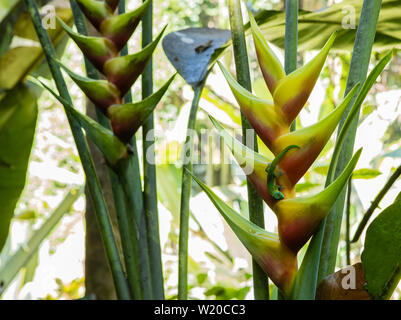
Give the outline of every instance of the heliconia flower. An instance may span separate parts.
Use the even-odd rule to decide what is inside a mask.
[[[59,63],[62,68],[66,71],[71,78],[80,88],[91,101],[106,115],[108,107],[112,105],[121,103],[121,95],[118,89],[111,83],[105,80],[96,80],[80,76],[69,69],[60,63]]]
[[[296,145],[301,148],[291,150],[283,157],[279,163],[280,167],[288,176],[293,187],[306,172],[319,155],[337,126],[342,116],[351,102],[359,87],[359,83],[350,90],[350,91],[339,106],[323,119],[313,125],[282,135],[275,140],[271,146],[271,150],[274,154],[278,154],[283,149],[290,145]]]
[[[262,34],[252,14],[249,14],[250,24],[254,42],[255,48],[260,68],[266,83],[268,87],[270,92],[273,93],[279,81],[286,76],[285,72],[279,60],[267,43]]]
[[[113,12],[115,11],[120,1],[121,0],[105,0],[106,3]]]
[[[274,104],[281,109],[286,119],[287,124],[291,124],[305,104],[318,78],[330,49],[336,37],[336,32],[329,39],[321,51],[308,63],[278,81],[275,88],[274,92],[272,92]]]
[[[317,230],[319,226],[334,204],[338,196],[343,189],[351,175],[356,165],[361,153],[362,149],[359,149],[354,155],[339,177],[321,192],[315,195],[306,197],[300,197],[278,201],[275,205],[273,209],[278,219],[278,228],[280,240],[290,249],[296,254]]]
[[[136,53],[129,55],[117,57],[110,60],[105,63],[104,68],[104,72],[106,76],[108,81],[112,82],[120,91],[122,95],[125,95],[134,83],[139,76],[143,71],[150,59],[166,28],[165,26],[155,40],[148,45],[142,50]]]
[[[136,103],[118,104],[110,106],[108,110],[108,116],[110,120],[114,134],[120,138],[124,142],[129,142],[132,137],[152,112],[168,88],[175,76],[174,74],[160,89],[142,101]]]
[[[49,87],[44,83],[40,81],[43,87],[49,91],[59,102],[63,104],[66,108],[79,123],[86,133],[90,138],[96,145],[103,154],[106,160],[111,166],[115,166],[120,160],[125,159],[128,155],[128,151],[127,147],[117,136],[113,134],[113,132],[98,123],[94,120],[87,116],[81,113],[72,107],[71,103],[62,97],[58,95]]]
[[[102,1],[101,2],[94,0],[77,0],[78,5],[84,14],[94,27],[98,30],[100,30],[100,26],[103,21],[109,17],[113,15],[113,10]]]
[[[97,37],[84,36],[76,33],[61,20],[62,19],[57,18],[59,22],[63,28],[75,42],[84,54],[87,59],[100,71],[103,72],[103,65],[109,60],[116,57],[118,55],[118,51],[114,45],[110,40],[105,38]]]
[[[277,201],[277,200],[272,197],[267,187],[267,177],[266,168],[270,165],[273,160],[269,159],[247,147],[229,134],[218,121],[211,116],[209,116],[212,122],[218,131],[219,134],[223,139],[225,143],[230,150],[237,162],[254,186],[257,191],[270,208],[273,208]],[[292,187],[288,187],[291,185],[286,176],[281,174],[280,169],[276,169],[277,175],[278,176],[277,180],[283,188],[281,191],[284,195],[285,198],[291,198],[295,196],[295,189]]]
[[[138,25],[146,10],[151,2],[152,1],[148,0],[141,5],[141,6],[134,10],[123,14],[110,17],[105,20],[101,23],[100,30],[101,34],[105,37],[112,41],[115,45],[119,52],[126,44]]]
[[[255,260],[279,289],[283,292],[284,295],[288,295],[291,291],[297,270],[297,261],[296,254],[283,245],[276,234],[270,233],[244,218],[223,201],[216,194],[197,178],[190,173],[194,179],[208,196],[233,231]]]
[[[241,109],[241,110],[256,132],[269,149],[272,145],[272,144],[277,137],[285,133],[289,132],[289,128],[281,111],[275,107],[273,103],[267,100],[259,98],[238,84],[238,83],[224,67],[221,63],[218,62],[219,66],[229,85]]]

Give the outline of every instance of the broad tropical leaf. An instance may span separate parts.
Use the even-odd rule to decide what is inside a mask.
[[[7,95],[4,99],[0,101],[0,209],[0,251],[8,237],[10,221],[13,216],[16,205],[23,190],[25,185],[29,158],[32,146],[35,131],[37,115],[37,108],[36,97],[29,86],[24,84],[20,84],[10,92]]]

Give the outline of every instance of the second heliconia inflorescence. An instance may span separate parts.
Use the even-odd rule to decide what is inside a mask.
[[[62,67],[85,94],[110,120],[113,133],[125,144],[129,142],[132,137],[153,111],[173,80],[173,76],[157,91],[145,99],[135,103],[124,103],[124,97],[144,70],[158,44],[161,39],[166,27],[160,32],[154,40],[140,51],[132,54],[120,55],[120,51],[124,48],[137,27],[151,2],[150,0],[145,1],[141,6],[127,13],[117,14],[116,11],[119,1],[115,0],[98,1],[92,0],[76,0],[85,16],[98,31],[100,36],[87,36],[76,33],[59,18],[58,21],[71,38],[77,45],[87,59],[98,71],[104,75],[106,80],[91,79],[78,75],[63,65]]]

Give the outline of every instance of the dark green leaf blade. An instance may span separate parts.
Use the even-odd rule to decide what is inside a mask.
[[[361,258],[365,273],[367,284],[366,288],[371,295],[376,299],[389,299],[401,278],[401,192],[394,203],[381,212],[377,218],[371,223],[366,232],[365,246]]]

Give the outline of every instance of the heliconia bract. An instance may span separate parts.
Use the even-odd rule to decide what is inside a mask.
[[[100,30],[100,26],[103,21],[108,18],[112,16],[114,10],[108,5],[102,1],[92,0],[76,0],[80,8],[84,14],[94,27],[98,30]]]
[[[108,110],[108,115],[114,132],[123,142],[128,142],[132,136],[139,128],[152,112],[168,88],[175,76],[174,74],[160,89],[142,101],[136,103],[116,104],[111,106]]]
[[[112,41],[116,47],[119,52],[125,45],[135,30],[139,23],[145,11],[148,7],[151,2],[152,1],[148,0],[135,10],[119,15],[110,17],[106,19],[101,23],[100,27],[100,31],[102,35]]]

